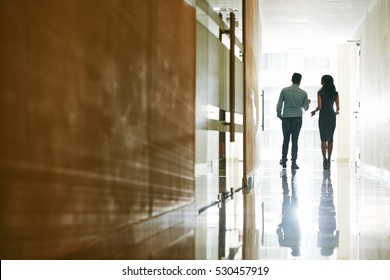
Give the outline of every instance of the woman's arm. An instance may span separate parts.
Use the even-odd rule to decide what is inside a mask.
[[[339,96],[337,96],[335,101],[336,105],[336,115],[339,114],[340,107],[339,104]]]
[[[318,105],[316,109],[311,112],[311,116],[314,116],[316,112],[321,110],[322,106],[322,100],[320,95],[318,93],[317,96],[317,101]]]

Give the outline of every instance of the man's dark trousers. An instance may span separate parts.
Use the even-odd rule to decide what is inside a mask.
[[[282,163],[286,163],[287,161],[287,156],[289,145],[290,140],[290,136],[291,136],[292,144],[292,159],[291,159],[293,163],[296,163],[298,150],[298,139],[299,135],[302,125],[302,118],[300,117],[294,117],[290,118],[283,118],[282,121],[282,126],[284,141],[283,139],[282,154]]]

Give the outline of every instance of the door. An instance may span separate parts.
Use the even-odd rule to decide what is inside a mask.
[[[354,54],[355,59],[354,64],[355,73],[351,73],[354,75],[351,80],[355,87],[352,93],[351,100],[353,112],[352,129],[353,133],[352,134],[351,141],[352,153],[351,157],[354,161],[355,167],[355,172],[359,168],[360,164],[360,99],[359,95],[360,89],[360,44],[356,43],[357,48],[353,48],[355,53]]]

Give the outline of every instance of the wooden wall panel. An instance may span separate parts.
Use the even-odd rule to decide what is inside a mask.
[[[244,20],[244,98],[244,120],[245,124],[244,133],[244,179],[248,188],[244,192],[244,201],[243,244],[243,259],[258,259],[258,251],[252,248],[258,248],[258,244],[260,237],[256,228],[254,218],[254,212],[257,208],[253,190],[255,183],[255,173],[259,166],[260,162],[260,149],[259,136],[261,132],[261,105],[259,87],[259,76],[261,52],[260,40],[261,36],[260,11],[259,1],[253,0],[243,0]]]
[[[244,139],[245,143],[244,154],[244,171],[246,178],[251,177],[258,167],[259,163],[260,144],[258,141],[261,130],[261,110],[259,86],[259,77],[261,50],[260,41],[261,35],[260,12],[259,1],[251,0],[243,0],[244,18],[244,45],[245,49],[244,54],[244,81],[245,107],[245,131]]]
[[[5,259],[25,259],[78,258],[77,253],[92,248],[87,258],[109,258],[116,255],[107,248],[107,244],[114,244],[120,252],[123,234],[130,236],[137,230],[146,231],[137,234],[139,242],[167,228],[161,227],[154,233],[149,225],[141,229],[134,226],[141,222],[159,220],[157,216],[193,203],[194,197],[193,165],[194,155],[195,10],[180,0],[170,0],[168,6],[154,0],[108,1],[52,1],[48,0],[26,1],[3,0],[0,5],[0,125],[2,134],[0,138],[0,258]],[[183,211],[181,215],[190,215],[191,211]]]
[[[189,13],[192,8],[182,4],[181,0],[169,1],[154,1],[153,28],[153,42],[151,76],[151,91],[148,134],[153,136],[150,138],[151,158],[150,156],[152,198],[151,205],[152,214],[158,214],[162,209],[175,208],[184,203],[185,204],[194,199],[195,132],[195,93],[195,79],[196,25],[194,20],[188,20]]]

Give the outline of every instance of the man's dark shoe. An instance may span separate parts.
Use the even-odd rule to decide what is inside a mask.
[[[299,169],[299,167],[295,162],[293,163],[292,164],[291,169],[295,169],[293,170]]]
[[[286,162],[283,162],[282,158],[279,163],[280,163],[280,166],[281,164],[283,168],[286,168]]]

